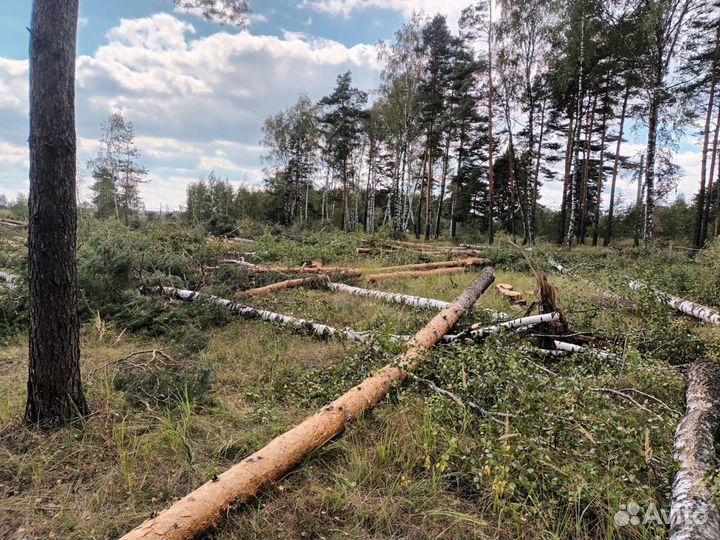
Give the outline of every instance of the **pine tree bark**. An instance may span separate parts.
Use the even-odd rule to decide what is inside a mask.
[[[604,243],[606,247],[612,242],[612,231],[614,215],[615,199],[616,185],[619,169],[620,153],[624,131],[624,127],[630,90],[630,87],[626,80],[626,86],[621,113],[619,131],[614,160],[613,170],[611,184],[610,198],[608,216],[608,221]]]
[[[30,311],[28,395],[25,416],[26,422],[58,424],[89,413],[81,383],[76,252],[76,144],[74,98],[76,39],[79,0],[36,0],[33,4],[30,52],[30,161],[29,232],[28,240]]]
[[[438,200],[438,207],[435,228],[435,238],[438,239],[440,238],[442,210],[444,199],[446,183],[449,169],[450,135],[449,132],[447,135],[445,152],[443,159],[443,167]]]
[[[493,134],[493,57],[492,14],[492,2],[489,7],[488,46],[488,99],[487,103],[488,113],[488,241],[491,246],[494,242],[494,181],[493,158],[494,145]]]
[[[714,101],[717,79],[717,59],[713,59],[707,111],[705,120],[701,162],[700,183],[697,205],[697,210],[695,227],[694,246],[697,250],[704,246],[703,236],[703,224],[705,204],[705,199],[711,196],[708,192],[706,196],[707,164],[710,136],[711,124],[713,113]],[[718,27],[716,34],[715,52],[716,54],[720,45],[720,27]]]
[[[602,129],[600,146],[599,165],[597,185],[596,203],[593,221],[593,234],[592,247],[598,246],[598,240],[600,223],[600,218],[602,199],[602,193],[604,186],[604,178],[605,148],[607,129],[607,122],[608,96],[607,85],[603,102]]]
[[[545,114],[547,97],[542,100],[540,124],[540,129],[534,176],[533,181],[533,194],[531,207],[530,232],[530,243],[535,245],[536,227],[536,222],[537,206],[539,195],[539,179],[542,154],[542,150],[545,132]]]
[[[588,189],[590,166],[590,160],[592,153],[592,141],[596,114],[597,98],[597,93],[594,93],[593,100],[590,112],[590,119],[587,131],[584,154],[584,158],[582,180],[581,201],[580,202],[581,208],[579,232],[578,243],[585,245],[587,217],[588,199]]]
[[[714,186],[720,186],[720,182],[714,184],[715,168],[719,150],[718,145],[718,138],[720,134],[720,106],[718,110],[714,132],[712,149],[711,164],[709,172],[708,181],[707,195],[705,198],[705,206],[703,212],[701,245],[704,245],[707,239],[708,229],[710,218],[710,211],[712,204],[712,192]]]

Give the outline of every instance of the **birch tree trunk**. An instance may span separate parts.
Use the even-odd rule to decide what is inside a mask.
[[[449,307],[439,313],[407,343],[405,351],[394,363],[389,364],[294,428],[274,439],[266,446],[200,487],[125,535],[122,540],[168,540],[172,539],[185,540],[197,537],[218,522],[228,511],[229,505],[244,503],[252,499],[259,490],[283,477],[312,451],[321,447],[338,435],[353,421],[383,400],[392,388],[404,382],[410,372],[414,371],[422,361],[425,355],[458,320],[461,316],[494,281],[494,271],[488,267]]]
[[[698,361],[693,364],[688,373],[688,384],[686,394],[686,413],[677,428],[675,436],[674,458],[680,464],[673,483],[670,513],[670,540],[715,540],[720,538],[720,512],[704,477],[714,468],[716,459],[715,443],[720,425],[720,363],[709,361]]]
[[[708,229],[710,217],[710,209],[712,205],[712,194],[715,169],[718,153],[718,139],[720,135],[720,106],[718,110],[713,139],[711,162],[709,173],[707,195],[703,212],[701,245],[704,245],[707,239]],[[719,181],[716,185],[720,185]]]
[[[590,159],[592,152],[592,142],[596,113],[597,97],[597,93],[594,93],[592,105],[590,111],[590,119],[587,131],[584,154],[581,195],[580,204],[581,209],[580,218],[578,244],[585,244],[588,200],[588,189],[590,166]]]
[[[714,326],[720,326],[720,314],[711,308],[688,300],[665,293],[656,289],[652,289],[657,300],[665,303],[679,311]],[[637,281],[630,281],[629,286],[634,290],[640,291],[646,289],[647,285]]]

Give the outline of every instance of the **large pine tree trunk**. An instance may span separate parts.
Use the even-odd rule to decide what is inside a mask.
[[[28,395],[25,417],[27,422],[60,423],[89,412],[81,384],[76,253],[76,142],[74,100],[76,35],[78,14],[78,0],[36,0],[33,5],[30,54],[30,165],[29,228],[28,244],[30,308]]]
[[[441,224],[442,210],[444,199],[445,190],[448,172],[449,170],[449,163],[450,141],[451,137],[449,133],[447,134],[446,145],[443,161],[443,167],[438,200],[438,206],[435,229],[435,238],[440,239]]]
[[[607,229],[604,241],[604,246],[608,246],[612,240],[612,231],[614,215],[615,200],[616,184],[618,175],[620,158],[620,153],[624,131],[624,126],[630,90],[630,86],[626,81],[626,86],[621,113],[619,131],[614,160],[613,171],[612,175]]]
[[[590,118],[586,136],[582,179],[582,183],[580,205],[581,208],[579,230],[578,243],[585,244],[587,218],[588,198],[588,188],[590,168],[590,160],[592,153],[592,141],[596,114],[597,98],[597,93],[594,93],[593,100],[590,112]]]
[[[200,487],[124,536],[122,540],[159,539],[187,539],[194,538],[209,529],[226,514],[230,505],[247,502],[253,498],[260,489],[280,479],[311,452],[327,443],[339,434],[353,421],[383,400],[394,387],[402,383],[419,365],[426,354],[475,302],[494,280],[493,270],[488,268],[447,308],[439,313],[407,343],[405,351],[395,362],[389,364],[292,429],[274,439],[266,446]]]
[[[676,429],[674,456],[679,465],[672,487],[669,540],[715,540],[720,538],[720,512],[716,504],[706,477],[714,468],[716,460],[715,444],[720,426],[720,364],[712,361],[698,361],[693,364],[688,373],[688,384],[686,394],[686,413]]]
[[[603,102],[602,129],[600,146],[599,165],[597,185],[596,203],[593,221],[593,237],[592,244],[594,247],[598,245],[598,241],[602,198],[602,193],[604,186],[604,178],[605,148],[607,129],[607,115],[608,101],[607,85]]]
[[[705,198],[705,204],[703,212],[701,239],[701,245],[704,245],[707,239],[708,228],[710,217],[710,211],[712,204],[712,194],[714,183],[713,183],[715,176],[715,168],[718,155],[718,138],[720,134],[720,107],[718,107],[718,111],[713,138],[711,162],[708,178],[707,196]],[[716,184],[720,187],[720,182]]]
[[[494,242],[494,181],[493,158],[494,145],[493,132],[493,77],[492,62],[493,58],[492,49],[492,5],[489,11],[490,17],[490,21],[488,41],[488,99],[487,103],[488,115],[488,241],[491,246]]]
[[[703,247],[704,242],[703,237],[703,224],[705,204],[705,199],[711,196],[708,192],[706,196],[707,164],[711,126],[714,104],[714,99],[717,80],[717,61],[713,60],[709,94],[708,103],[705,120],[701,162],[700,184],[698,197],[694,241],[694,247],[698,249]],[[720,44],[720,27],[718,27],[716,34],[715,54]]]

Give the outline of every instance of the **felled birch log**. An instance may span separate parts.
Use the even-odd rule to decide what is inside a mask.
[[[631,300],[604,288],[588,278],[574,273],[556,261],[550,259],[549,262],[559,273],[566,275],[576,280],[581,280],[587,283],[590,287],[601,295],[601,296],[618,304],[634,307],[635,305]]]
[[[670,540],[717,540],[720,536],[720,511],[711,493],[705,477],[715,465],[715,443],[720,427],[720,364],[710,361],[698,361],[693,364],[688,373],[688,384],[686,394],[686,412],[676,430],[674,448],[674,456],[679,465],[672,487],[670,518]]]
[[[341,283],[329,282],[327,285],[330,290],[350,294],[355,296],[383,301],[387,303],[405,305],[418,309],[445,309],[450,306],[450,302],[440,300],[383,291],[352,286]],[[494,320],[506,320],[511,317],[508,314],[488,308],[482,309]]]
[[[593,349],[557,340],[554,340],[553,343],[556,351],[561,351],[572,354],[579,353],[586,351],[591,351],[593,355],[597,356],[599,358],[609,360],[618,360],[617,355],[609,352],[596,349]]]
[[[443,342],[451,342],[463,339],[481,339],[500,332],[504,330],[512,330],[560,320],[561,316],[560,313],[555,312],[551,313],[524,317],[499,323],[494,325],[482,327],[478,324],[473,325],[468,331],[453,335],[447,335],[443,338]]]
[[[389,364],[294,428],[273,440],[263,448],[200,487],[122,537],[125,540],[151,539],[156,540],[180,539],[185,540],[197,537],[217,523],[227,513],[229,505],[247,502],[254,497],[260,489],[281,478],[311,452],[322,446],[342,432],[348,425],[366,411],[381,402],[392,388],[402,383],[407,377],[407,373],[415,370],[426,354],[490,285],[495,278],[492,268],[487,268],[450,306],[439,313],[407,343],[405,352],[399,356],[397,364]]]
[[[374,339],[371,333],[356,331],[350,328],[339,329],[326,325],[265,310],[244,306],[226,299],[215,296],[188,290],[184,290],[170,287],[158,287],[150,289],[150,292],[172,297],[186,301],[206,301],[225,307],[233,313],[248,319],[259,319],[272,322],[322,338],[339,337],[354,342],[370,345],[374,345]]]
[[[363,280],[367,283],[371,283],[387,279],[406,279],[445,275],[453,275],[460,274],[465,272],[465,267],[452,267],[450,268],[442,268],[424,271],[418,271],[398,272],[371,274],[366,276]]]
[[[0,271],[0,281],[5,282],[7,288],[15,288],[16,284],[19,279],[19,276]]]
[[[679,311],[711,325],[720,326],[720,314],[711,308],[688,300],[665,293],[656,289],[652,289],[657,300],[665,303]],[[642,282],[630,280],[628,284],[631,289],[638,291],[644,290],[649,287]]]

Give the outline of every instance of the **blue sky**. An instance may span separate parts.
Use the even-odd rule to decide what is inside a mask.
[[[246,32],[208,22],[195,14],[177,12],[171,0],[81,0],[77,70],[77,120],[79,162],[82,166],[96,152],[101,122],[118,109],[134,124],[142,162],[150,171],[150,182],[142,187],[142,194],[151,210],[164,206],[174,208],[183,203],[187,185],[212,171],[236,184],[259,184],[262,178],[261,124],[266,117],[292,104],[302,92],[317,100],[331,91],[337,74],[351,69],[356,85],[364,89],[376,88],[380,71],[374,46],[379,39],[389,39],[413,9],[445,13],[453,27],[466,0],[254,0],[250,25]],[[27,189],[27,56],[30,1],[0,0],[0,192],[12,196]],[[681,145],[678,161],[687,171],[680,192],[691,193],[696,184],[697,151],[691,139]],[[553,205],[559,200],[561,186],[551,183],[543,189],[543,203]],[[642,141],[631,141],[626,151],[642,150]],[[84,166],[79,168],[83,185],[90,183]],[[634,192],[634,188],[621,181],[620,191]]]

